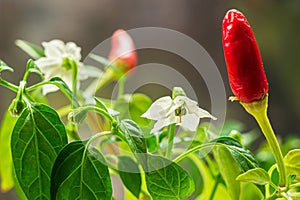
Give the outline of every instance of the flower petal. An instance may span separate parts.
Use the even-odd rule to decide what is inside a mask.
[[[65,50],[64,42],[60,40],[53,40],[49,42],[43,42],[42,44],[45,49],[44,54],[45,52],[46,57],[60,58],[64,57],[65,52],[64,48]]]
[[[66,73],[64,73],[62,77],[61,77],[68,86],[71,91],[72,89],[72,71],[66,71]],[[77,90],[80,86],[80,83],[81,82],[77,81]]]
[[[169,111],[172,107],[173,103],[171,98],[170,96],[166,96],[161,98],[160,98],[155,101],[150,107],[141,117],[142,117],[154,120],[159,120],[165,118],[169,112]]]
[[[53,68],[60,67],[61,63],[61,59],[53,58],[52,58],[43,57],[35,61],[35,63],[39,68],[42,72],[46,74],[49,70],[53,70],[50,68]]]
[[[191,107],[196,106],[199,104],[196,101],[192,100],[189,98],[185,96],[177,96],[174,100],[174,104],[179,106],[183,106],[184,104],[187,108]]]
[[[212,115],[207,111],[201,108],[197,107],[192,110],[195,110],[191,113],[194,113],[196,115],[200,118],[210,118],[214,120],[218,119]]]
[[[190,131],[196,131],[197,128],[200,121],[200,118],[194,114],[185,114],[187,115],[183,115],[181,118],[182,121],[180,125],[184,128]]]
[[[88,67],[83,64],[84,63],[79,62],[77,63],[78,67],[78,77],[77,75],[78,80],[85,80],[89,77],[93,77],[92,74],[92,71],[91,73],[90,68],[86,68]],[[100,77],[100,74],[95,71],[93,73],[94,73],[94,77],[98,77],[96,78]],[[99,76],[96,76],[97,75]]]
[[[151,133],[155,133],[162,129],[163,128],[171,124],[176,123],[175,118],[176,117],[167,117],[169,118],[164,118],[157,121],[154,125],[153,130],[152,128]]]
[[[74,42],[68,42],[65,47],[65,54],[67,54],[67,56],[77,61],[80,61],[81,59],[81,48],[77,46]]]

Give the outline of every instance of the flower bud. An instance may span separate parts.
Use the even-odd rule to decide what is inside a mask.
[[[86,119],[88,111],[90,110],[82,108],[78,108],[76,109],[75,109],[71,112],[68,114],[68,120],[73,123],[76,124],[80,124]]]
[[[10,114],[15,117],[21,116],[20,115],[25,108],[27,107],[26,103],[22,100],[16,98],[16,99],[13,100],[8,110],[9,110]]]
[[[132,40],[132,39],[127,32],[121,29],[115,31],[112,36],[112,48],[109,55],[109,60],[113,62],[113,63],[121,72],[125,73],[135,67],[137,63],[137,56],[134,44]]]
[[[234,9],[227,12],[223,20],[222,29],[222,37],[224,53],[231,88],[233,92],[237,99],[245,103],[249,103],[263,99],[268,92],[268,85],[265,73],[263,68],[263,64],[257,43],[252,30],[244,15],[240,12]]]
[[[186,94],[184,90],[180,87],[174,87],[172,91],[172,99],[174,99],[178,96],[186,96]]]

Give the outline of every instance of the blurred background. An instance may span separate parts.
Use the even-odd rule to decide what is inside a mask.
[[[270,97],[269,114],[276,133],[283,138],[289,135],[300,135],[300,89],[300,68],[299,64],[300,56],[300,0],[250,0],[246,1],[196,0],[183,1],[171,0],[160,1],[156,0],[149,1],[131,0],[123,1],[119,0],[59,0],[46,1],[30,0],[25,1],[17,0],[0,0],[0,58],[15,69],[14,73],[5,72],[0,75],[6,79],[18,84],[25,70],[25,66],[28,56],[14,45],[15,39],[23,39],[37,44],[56,38],[66,41],[73,41],[82,47],[83,58],[98,44],[109,37],[117,28],[128,29],[151,26],[169,28],[183,33],[191,37],[204,47],[213,59],[221,72],[228,96],[232,95],[227,78],[221,40],[221,24],[226,11],[231,8],[236,8],[244,13],[253,29],[260,48],[270,88]],[[147,50],[138,52],[139,58],[139,65],[152,62],[161,63],[176,68],[186,76],[191,74],[185,66],[185,61],[165,52]],[[243,109],[238,102],[227,102],[227,119],[237,119],[243,122],[248,130],[257,129],[255,122]],[[203,94],[208,91],[203,84],[197,85],[198,77],[189,76],[188,78],[199,96],[199,104],[209,110],[210,102],[208,96]],[[0,120],[14,97],[13,93],[0,86]],[[145,87],[140,89],[154,99],[169,93],[166,89],[158,86]],[[0,195],[0,199],[15,199],[14,191]]]

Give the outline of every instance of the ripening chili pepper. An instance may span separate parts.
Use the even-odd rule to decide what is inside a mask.
[[[268,84],[264,70],[262,61],[258,46],[252,30],[247,20],[243,14],[237,10],[231,8],[226,14],[223,20],[222,29],[222,39],[224,52],[230,84],[233,92],[237,99],[245,103],[249,103],[263,99],[268,92]]]
[[[124,73],[132,69],[136,66],[137,62],[137,56],[134,44],[132,40],[132,39],[127,32],[121,29],[120,29],[116,31],[115,31],[112,36],[112,48],[109,55],[109,60],[113,62],[113,64],[117,67]]]

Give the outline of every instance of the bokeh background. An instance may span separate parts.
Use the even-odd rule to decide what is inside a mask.
[[[15,73],[4,72],[1,76],[17,84],[23,75],[28,56],[14,45],[15,39],[23,39],[37,44],[57,38],[67,41],[73,41],[82,47],[83,58],[98,44],[109,37],[117,28],[128,29],[151,26],[169,28],[184,33],[200,43],[209,53],[218,67],[222,75],[228,96],[232,95],[229,86],[222,49],[221,36],[221,25],[223,16],[229,8],[237,8],[245,14],[253,29],[261,51],[270,87],[270,104],[269,114],[275,130],[283,138],[292,134],[296,135],[300,133],[300,68],[299,64],[300,58],[300,0],[246,0],[242,1],[208,0],[153,0],[149,1],[133,0],[54,0],[50,1],[28,0],[0,0],[0,58],[15,69]],[[154,62],[165,64],[174,67],[187,76],[192,75],[185,66],[185,62],[173,55],[163,52],[147,50],[139,52],[139,64]],[[233,103],[227,102],[227,119],[237,119],[245,123],[248,130],[257,129],[255,122],[243,109],[237,102]],[[210,102],[205,93],[205,85],[197,84],[198,78],[190,76],[189,80],[199,96],[200,105],[209,110]],[[0,120],[14,97],[13,93],[2,87],[0,87]],[[141,88],[153,98],[156,98],[169,91],[157,86]],[[1,200],[16,198],[13,191],[0,195]]]

